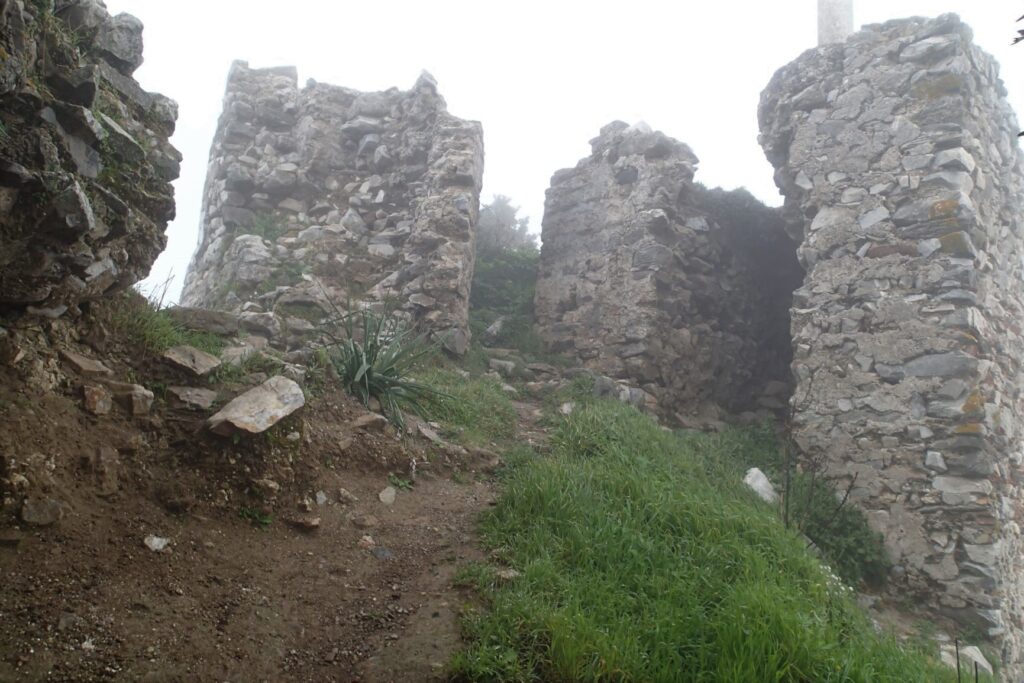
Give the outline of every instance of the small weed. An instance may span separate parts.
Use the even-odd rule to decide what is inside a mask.
[[[388,479],[389,484],[397,489],[405,491],[409,491],[413,489],[414,483],[410,480],[401,478],[394,474],[389,474]]]
[[[274,241],[286,233],[289,228],[274,215],[269,213],[263,213],[256,216],[251,225],[247,228],[238,228],[238,234],[252,234],[257,235],[267,240]]]
[[[239,516],[248,521],[253,525],[265,531],[270,527],[273,522],[273,517],[256,509],[245,507],[239,509]]]

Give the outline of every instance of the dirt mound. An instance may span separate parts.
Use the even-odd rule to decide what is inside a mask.
[[[57,321],[7,327],[0,367],[0,494],[0,568],[6,585],[0,595],[0,681],[201,681],[426,680],[438,675],[459,637],[456,612],[461,599],[449,586],[457,565],[476,555],[470,535],[475,516],[492,498],[488,484],[458,484],[443,475],[454,465],[451,454],[394,433],[327,380],[318,379],[315,393],[307,387],[307,406],[262,434],[228,438],[211,434],[203,423],[215,407],[198,411],[179,402],[169,388],[182,385],[214,391],[221,403],[263,380],[259,372],[220,383],[190,377],[110,330],[99,312],[74,326]],[[81,364],[78,355],[102,364],[110,375]],[[97,387],[111,394],[108,406],[89,391]],[[124,384],[147,388],[152,398],[125,390]],[[389,484],[396,497],[391,505],[381,493]]]

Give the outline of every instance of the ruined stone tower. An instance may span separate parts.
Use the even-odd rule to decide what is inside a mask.
[[[1022,157],[1016,138],[1018,127],[993,59],[973,45],[970,29],[952,14],[932,20],[910,19],[869,26],[842,43],[811,50],[778,72],[762,96],[760,115],[763,145],[786,199],[786,218],[808,276],[793,301],[794,436],[806,456],[825,458],[833,475],[847,482],[856,477],[852,496],[884,536],[894,565],[894,583],[930,608],[1001,641],[1010,680],[1020,680],[1023,610],[1021,516],[1022,312],[1024,253],[1022,242]]]
[[[187,273],[182,301],[185,305],[239,311],[250,328],[289,348],[302,343],[319,319],[351,304],[386,302],[460,354],[468,345],[468,301],[483,162],[481,125],[450,116],[433,78],[424,73],[410,91],[366,92],[312,82],[300,90],[294,68],[251,69],[245,62],[235,62],[229,75],[223,111],[211,152],[204,198],[200,243]]]
[[[627,384],[639,395],[633,398],[672,422],[697,426],[719,420],[725,413],[785,409],[789,391],[788,309],[791,293],[802,276],[778,212],[762,205],[746,192],[709,191],[691,183],[698,160],[688,146],[640,124],[631,127],[617,121],[604,127],[591,144],[594,152],[575,167],[556,172],[547,193],[536,304],[539,332],[551,349],[572,355],[584,366]]]

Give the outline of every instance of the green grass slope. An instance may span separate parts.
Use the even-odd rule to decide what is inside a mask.
[[[919,651],[905,649],[893,638],[876,633],[846,587],[807,551],[803,540],[782,525],[775,510],[761,502],[741,482],[748,453],[760,446],[756,435],[744,431],[680,437],[660,429],[653,421],[620,404],[597,403],[580,407],[554,428],[551,456],[522,458],[510,469],[500,501],[482,522],[482,534],[495,556],[522,573],[516,579],[501,581],[493,568],[475,566],[463,577],[480,588],[486,607],[466,617],[467,648],[451,662],[455,681],[699,681],[703,682],[956,681],[956,675]]]

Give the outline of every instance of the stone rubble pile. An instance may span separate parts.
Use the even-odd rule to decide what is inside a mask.
[[[468,305],[483,162],[481,125],[451,116],[433,78],[424,72],[410,91],[363,92],[311,81],[300,90],[295,68],[252,69],[238,61],[231,68],[221,119],[212,148],[204,197],[200,244],[188,269],[182,301],[187,306],[238,312],[244,326],[284,349],[298,348],[315,336],[318,323],[351,305],[391,302],[408,319],[461,355],[469,345]]]
[[[894,565],[895,586],[941,613],[1001,641],[1010,681],[1022,679],[1024,572],[1020,489],[1022,391],[1022,302],[1024,296],[1021,201],[1024,189],[1017,125],[993,59],[972,44],[971,30],[953,14],[931,20],[909,19],[868,26],[844,43],[812,50],[779,71],[761,97],[761,141],[786,200],[787,225],[808,275],[793,301],[794,437],[806,456],[825,459],[841,487],[856,476],[852,497],[884,536]]]

